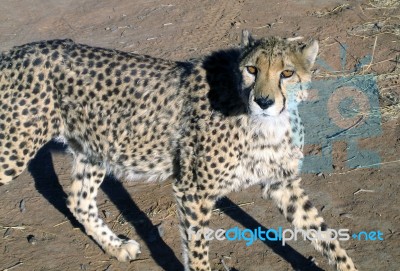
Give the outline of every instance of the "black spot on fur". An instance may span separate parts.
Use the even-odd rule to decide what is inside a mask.
[[[292,214],[296,212],[296,207],[293,205],[289,205],[287,208],[287,212],[288,214]]]
[[[311,202],[311,201],[308,200],[304,203],[303,208],[305,211],[309,211],[313,206]]]
[[[271,185],[270,184],[269,190],[274,191],[276,191],[280,189],[282,185],[282,183],[280,182],[276,182],[278,183],[275,183]]]
[[[33,62],[32,64],[35,66],[39,66],[42,62],[42,59],[40,58],[36,58]]]

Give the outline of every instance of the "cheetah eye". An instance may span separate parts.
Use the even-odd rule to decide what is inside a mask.
[[[292,75],[293,77],[294,71],[292,70],[285,70],[281,72],[281,78],[290,78]]]
[[[255,66],[246,66],[247,71],[251,74],[253,75],[257,75],[258,70],[257,69]]]

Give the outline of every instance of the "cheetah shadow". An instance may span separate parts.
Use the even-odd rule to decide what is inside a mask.
[[[272,241],[266,239],[263,243],[267,246],[275,253],[281,257],[282,259],[291,264],[293,270],[316,271],[324,271],[313,263],[314,262],[306,258],[289,245],[287,243],[284,247],[280,241]],[[225,208],[224,214],[228,216],[232,219],[241,224],[242,228],[253,229],[257,229],[259,228],[264,231],[268,231],[268,228],[263,226],[255,219],[248,214],[242,209],[228,198],[222,198],[217,204],[217,208],[224,210]],[[275,239],[275,235],[271,234],[271,239]]]
[[[183,270],[183,265],[172,250],[163,240],[158,234],[157,225],[154,225],[144,212],[142,212],[134,202],[130,195],[121,182],[116,181],[113,177],[107,177],[101,187],[104,192],[121,213],[125,220],[132,225],[137,233],[150,251],[151,256],[158,265],[164,270],[168,271]],[[80,228],[83,233],[83,228],[70,212],[66,206],[66,200],[67,196],[62,187],[54,170],[51,152],[65,152],[66,146],[57,142],[51,141],[43,147],[29,164],[28,168],[35,181],[36,188],[47,200],[51,204],[60,212],[68,218],[73,226]],[[285,260],[290,263],[294,270],[323,271],[322,269],[314,265],[312,261],[306,258],[288,245],[282,246],[279,242],[275,242],[267,240],[263,243]],[[217,202],[217,207],[223,209],[228,209],[224,213],[240,224],[244,228],[249,228],[249,229],[261,227],[264,231],[268,230],[257,221],[229,199],[225,198]],[[237,269],[231,268],[231,271],[237,271]]]
[[[136,232],[145,243],[150,252],[153,259],[163,270],[183,270],[183,265],[169,246],[158,236],[157,226],[153,224],[149,218],[142,212],[134,202],[129,194],[122,184],[111,177],[106,177],[101,187],[110,200],[122,214],[126,221],[130,223],[134,227]],[[51,141],[41,148],[33,160],[29,163],[28,168],[35,181],[35,186],[39,193],[43,195],[47,200],[51,204],[60,212],[68,218],[73,226],[81,229],[82,232],[85,232],[83,227],[74,217],[67,207],[66,204],[67,195],[62,187],[54,170],[51,152],[65,152],[66,146],[57,142]]]

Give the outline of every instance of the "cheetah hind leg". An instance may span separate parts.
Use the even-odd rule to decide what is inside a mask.
[[[114,234],[98,215],[98,209],[96,203],[97,192],[105,176],[106,170],[98,164],[92,162],[85,156],[81,154],[75,154],[72,185],[69,194],[67,203],[68,207],[76,218],[84,227],[87,234],[93,237],[98,244],[109,254],[115,257],[122,262],[133,260],[141,253],[139,244],[133,240],[125,240],[118,237]]]
[[[29,128],[22,125],[20,121],[16,123],[18,124],[2,122],[0,118],[0,186],[8,183],[15,178],[17,178],[26,168],[30,160],[34,158],[38,151],[43,145],[51,140],[51,136],[47,134],[41,134],[37,132],[38,127],[46,127],[47,124],[40,119],[31,126]],[[2,101],[0,99],[0,106]],[[14,131],[13,133],[8,131]]]
[[[321,228],[321,240],[317,240],[317,236],[313,236],[312,244],[316,250],[322,252],[322,254],[328,258],[330,264],[334,264],[338,271],[355,271],[357,270],[351,258],[347,254],[336,239],[332,240],[330,233],[327,229],[327,226],[322,217],[319,216],[316,208],[311,203],[308,197],[300,187],[299,184],[301,179],[299,178],[285,183],[279,182],[272,185],[264,191],[264,196],[267,197],[272,198],[277,205],[279,209],[284,215],[287,220],[297,229],[308,230],[312,229],[317,231]]]

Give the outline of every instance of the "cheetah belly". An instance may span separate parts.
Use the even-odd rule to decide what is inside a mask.
[[[299,162],[300,158],[299,153],[288,150],[291,150],[290,146],[281,146],[282,151],[277,152],[271,149],[259,150],[261,149],[252,150],[247,153],[246,158],[242,159],[239,165],[234,172],[233,189],[236,190],[256,184],[262,183],[268,185],[272,184],[280,180],[292,178],[298,174],[299,170]]]
[[[92,142],[88,142],[77,136],[67,141],[69,145],[78,144],[82,149],[78,151],[85,153],[86,156],[100,163],[106,168],[107,172],[113,174],[116,178],[127,181],[161,181],[165,180],[173,174],[172,156],[171,151],[167,149],[155,148],[151,149],[151,153],[149,152],[149,148],[136,148],[132,145],[121,144],[120,140],[115,140],[115,142],[102,141],[103,147],[99,149],[97,143]],[[71,148],[74,152],[76,147],[75,146]]]
[[[167,179],[173,172],[173,158],[176,142],[178,135],[178,125],[168,123],[167,129],[163,129],[165,123],[167,123],[167,118],[163,118],[161,114],[157,116],[157,120],[149,118],[138,121],[138,116],[130,114],[124,115],[118,111],[108,115],[101,113],[86,115],[86,109],[75,106],[74,111],[64,111],[65,116],[64,119],[66,130],[63,135],[73,151],[82,153],[105,166],[108,172],[120,179],[134,181],[138,180],[159,181]],[[71,120],[80,118],[79,123],[72,125]]]

